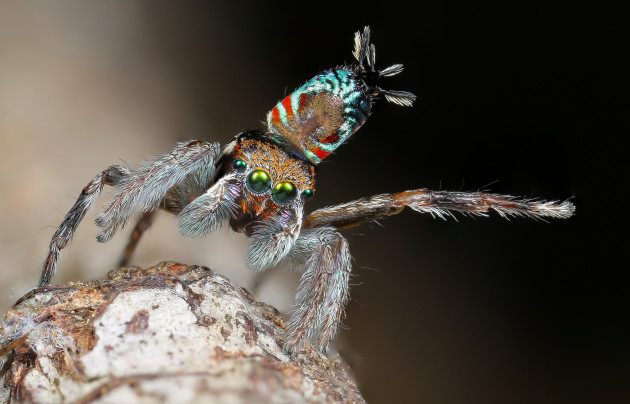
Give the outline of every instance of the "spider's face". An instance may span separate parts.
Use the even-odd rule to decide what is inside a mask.
[[[226,174],[235,174],[241,191],[239,196],[235,201],[237,205],[237,215],[230,220],[230,224],[234,231],[242,231],[251,236],[254,226],[282,215],[287,212],[300,210],[304,203],[314,196],[314,166],[297,158],[279,146],[272,143],[251,138],[237,140],[226,167]]]

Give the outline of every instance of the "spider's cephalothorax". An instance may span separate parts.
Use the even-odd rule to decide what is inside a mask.
[[[326,71],[318,75],[278,103],[268,114],[266,132],[251,131],[240,134],[222,150],[219,144],[195,140],[181,143],[170,153],[132,170],[113,165],[96,176],[85,188],[53,236],[40,280],[40,286],[47,285],[54,274],[60,250],[67,246],[81,220],[107,185],[117,187],[118,193],[97,217],[96,223],[102,230],[96,240],[106,242],[135,215],[140,216],[120,263],[125,266],[144,231],[150,226],[155,212],[160,209],[179,216],[181,234],[192,237],[203,237],[227,222],[234,231],[245,233],[251,239],[245,258],[248,268],[262,272],[284,261],[303,272],[295,310],[290,319],[284,346],[293,353],[309,340],[325,352],[339,328],[347,301],[351,258],[346,240],[338,230],[386,216],[398,214],[406,207],[444,218],[456,212],[472,215],[486,215],[491,209],[503,216],[569,218],[575,209],[571,203],[524,200],[480,192],[467,193],[419,189],[368,197],[304,214],[304,205],[315,193],[315,165],[330,154],[365,122],[375,99],[380,95],[399,105],[410,106],[415,99],[412,93],[384,90],[379,85],[380,78],[400,74],[403,65],[395,65],[379,71],[375,67],[375,52],[366,26],[364,32],[355,34],[355,64]]]
[[[249,268],[258,271],[265,270],[275,265],[284,258],[299,235],[303,219],[303,204],[313,197],[315,166],[295,151],[290,144],[275,141],[272,137],[257,131],[250,131],[240,135],[226,147],[218,161],[217,180],[212,188],[203,195],[196,198],[180,212],[180,232],[187,236],[204,236],[215,229],[227,220],[234,231],[241,232],[260,241],[251,243],[246,259]],[[218,204],[212,214],[207,209],[211,200]]]
[[[235,201],[237,207],[229,222],[233,230],[243,232],[250,237],[253,233],[254,227],[258,224],[267,222],[275,217],[286,219],[293,217],[301,216],[302,209],[305,201],[311,199],[314,194],[314,166],[309,162],[299,158],[288,152],[280,146],[260,139],[244,139],[239,137],[230,156],[225,174],[235,176],[235,181],[241,191]]]

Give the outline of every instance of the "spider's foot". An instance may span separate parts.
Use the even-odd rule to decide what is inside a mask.
[[[289,330],[285,338],[284,350],[290,355],[294,355],[301,350],[307,345],[309,344],[309,338],[306,337],[306,331],[307,327],[299,327],[294,330]],[[317,344],[313,343],[313,347],[325,355],[329,348],[332,339],[326,337],[322,335],[317,340]]]

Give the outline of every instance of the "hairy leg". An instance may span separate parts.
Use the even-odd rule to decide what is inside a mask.
[[[209,143],[201,141],[180,142],[171,153],[161,156],[154,161],[144,164],[139,168],[135,170],[118,185],[119,191],[114,198],[97,217],[96,224],[103,229],[96,238],[100,242],[106,242],[113,236],[118,229],[124,226],[130,216],[138,212],[142,213],[159,208],[162,201],[169,190],[175,186],[184,183],[192,174],[213,169],[215,161],[220,154],[220,147],[218,143]],[[211,175],[203,175],[208,178]]]
[[[84,188],[73,206],[64,218],[61,224],[54,234],[50,243],[47,256],[43,266],[39,282],[39,286],[43,286],[48,285],[55,272],[60,252],[71,240],[77,227],[102,192],[104,185],[117,186],[127,176],[130,174],[129,170],[119,166],[111,166],[99,174]]]
[[[434,216],[444,219],[448,216],[455,218],[453,212],[461,212],[465,214],[485,216],[490,210],[494,210],[503,217],[516,216],[524,216],[534,218],[568,218],[573,215],[575,208],[573,204],[567,201],[561,202],[554,201],[520,200],[511,196],[504,196],[481,192],[467,193],[463,192],[435,191],[420,189],[391,194],[382,194],[314,211],[305,220],[303,228],[315,228],[325,226],[332,226],[340,229],[355,226],[367,221],[400,213],[405,206],[422,213],[429,213]]]
[[[444,219],[448,216],[454,217],[453,212],[485,216],[491,209],[503,216],[525,216],[535,218],[569,218],[576,208],[569,202],[555,202],[520,200],[510,196],[502,196],[480,192],[473,193],[438,191],[420,189],[391,194],[382,194],[318,210],[305,217],[300,236],[286,259],[297,268],[305,265],[306,271],[303,276],[297,299],[297,308],[290,320],[287,343],[287,349],[293,353],[307,340],[313,340],[321,350],[325,351],[338,330],[348,298],[348,283],[351,267],[347,241],[336,230],[358,225],[364,222],[399,213],[407,206],[419,212],[428,213]]]
[[[207,191],[212,185],[215,169],[213,164],[202,166],[199,170],[188,175],[183,183],[177,185],[170,189],[160,202],[160,209],[173,214],[179,214],[191,201]],[[119,262],[120,267],[128,265],[129,261],[145,231],[149,229],[155,218],[156,210],[150,210],[142,214],[131,234],[127,245],[123,253]]]
[[[240,193],[239,186],[233,182],[236,175],[232,174],[220,178],[220,179],[202,195],[198,197],[185,207],[179,214],[180,219],[179,228],[181,234],[188,237],[202,237],[210,233],[218,228],[227,220],[232,216],[233,211],[237,208],[236,201]]]
[[[306,268],[302,278],[296,301],[297,308],[290,318],[287,334],[286,349],[291,352],[296,352],[308,340],[312,341],[321,351],[325,352],[338,331],[349,296],[348,286],[351,269],[351,258],[347,242],[343,236],[332,227],[303,230],[296,242],[288,257],[295,266],[302,266]]]
[[[142,214],[131,234],[127,244],[124,250],[118,265],[121,267],[128,265],[129,261],[135,250],[138,244],[140,239],[146,230],[152,225],[156,211],[149,211]]]

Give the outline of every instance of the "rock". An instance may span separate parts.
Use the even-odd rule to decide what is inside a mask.
[[[0,401],[38,403],[151,403],[334,402],[364,402],[340,358],[331,359],[309,345],[291,357],[282,349],[285,324],[275,308],[255,300],[249,292],[230,283],[228,279],[204,267],[165,262],[146,270],[138,267],[122,268],[108,273],[108,280],[75,283],[32,289],[10,309],[0,330],[0,355],[6,356],[0,375]]]

